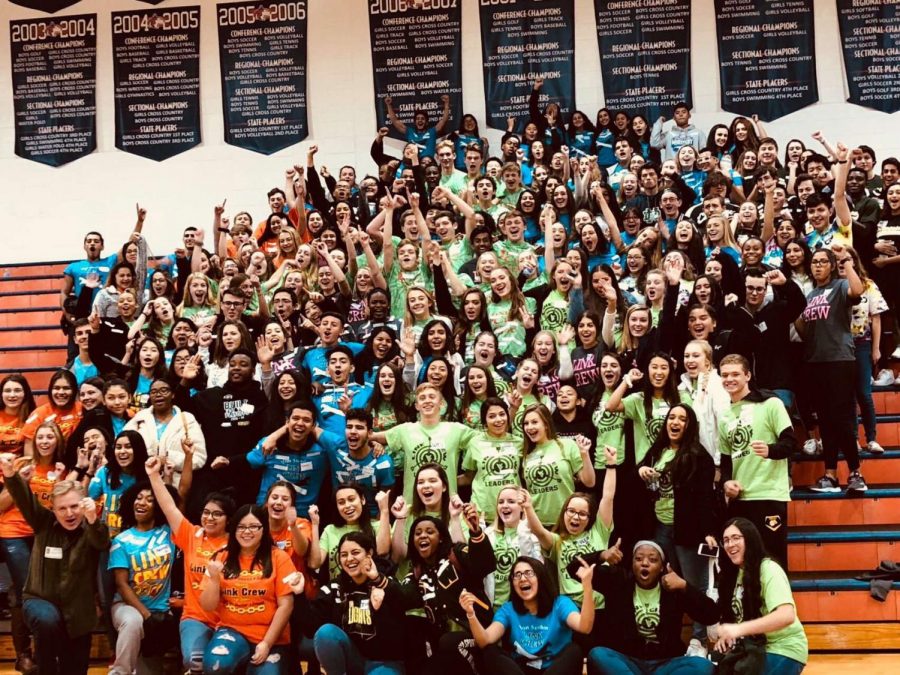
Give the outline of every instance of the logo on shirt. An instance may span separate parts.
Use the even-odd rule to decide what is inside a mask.
[[[745,452],[748,448],[750,444],[752,436],[752,427],[744,425],[738,422],[728,432],[728,441],[732,448],[732,455],[735,460],[747,454]]]
[[[446,450],[442,447],[433,446],[433,441],[420,444],[413,449],[412,454],[415,467],[421,466],[427,463],[436,463],[444,466]]]
[[[558,467],[554,464],[549,465],[540,463],[525,467],[525,475],[526,481],[529,487],[529,491],[533,494],[553,492],[559,490],[558,480],[559,472]]]
[[[664,424],[664,417],[654,417],[646,421],[645,430],[649,440],[652,444],[658,436]]]
[[[489,476],[485,481],[485,486],[497,487],[505,484],[510,481],[510,476],[514,476],[518,467],[517,458],[509,455],[499,455],[492,457],[486,458],[484,462],[485,471]]]

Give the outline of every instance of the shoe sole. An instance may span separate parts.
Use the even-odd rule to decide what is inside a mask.
[[[846,491],[848,492],[846,493],[863,493],[869,490],[868,486],[864,486],[866,487],[858,487],[854,488],[848,487]]]
[[[810,487],[809,489],[814,492],[833,493],[837,493],[841,492],[841,487],[831,487],[827,488],[815,487]]]

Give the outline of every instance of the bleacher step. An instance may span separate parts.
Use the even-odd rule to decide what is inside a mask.
[[[894,448],[887,448],[883,454],[875,454],[864,451],[860,454],[861,463],[860,471],[871,483],[900,483],[900,449]],[[824,459],[820,456],[811,456],[800,453],[795,455],[791,458],[792,466],[791,473],[794,485],[800,487],[812,485],[824,472]],[[838,465],[838,477],[842,485],[846,484],[849,472],[846,463],[841,455]],[[884,424],[893,424],[886,421]]]

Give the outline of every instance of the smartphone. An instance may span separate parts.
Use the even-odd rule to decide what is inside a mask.
[[[719,547],[712,547],[706,544],[700,544],[698,548],[698,555],[705,557],[713,558],[717,558],[719,551]]]

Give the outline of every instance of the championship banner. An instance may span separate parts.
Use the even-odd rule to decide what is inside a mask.
[[[81,0],[8,0],[13,4],[32,9],[46,12],[51,14],[77,4]]]
[[[786,0],[782,2],[770,2],[766,0],[715,0],[721,91],[721,105],[724,110],[748,117],[755,113],[763,120],[771,121],[815,103],[818,99],[814,45],[813,0]]]
[[[528,102],[535,79],[544,79],[539,106],[542,110],[549,101],[559,103],[564,120],[575,109],[574,30],[574,0],[547,0],[537,3],[527,0],[510,0],[499,5],[492,0],[480,0],[480,23],[481,27],[485,94],[488,123],[490,127],[506,130],[508,117],[517,118],[520,128],[529,118]]]
[[[461,58],[461,0],[370,0],[368,12],[375,92],[376,119],[379,126],[387,126],[394,138],[402,138],[388,120],[385,98],[390,97],[397,118],[410,128],[413,124],[414,111],[425,111],[429,117],[429,126],[433,126],[441,116],[443,109],[442,96],[449,95],[451,124],[458,124],[463,114]]]
[[[302,141],[308,133],[306,89],[307,81],[307,0],[269,0],[261,2],[221,3],[217,5],[217,17],[226,143],[268,155]]]
[[[627,110],[632,113],[641,112],[651,123],[661,115],[671,117],[674,105],[682,101],[692,108],[691,57],[690,50],[691,28],[691,0],[594,0],[604,95],[604,105],[612,110]]]
[[[115,144],[118,149],[161,162],[197,145],[201,142],[199,69],[200,55],[200,6],[165,9],[118,12],[111,13],[115,93]]]
[[[845,67],[849,92],[848,102],[888,113],[900,111],[900,34],[900,4],[894,0],[837,0],[837,7]]]
[[[93,152],[96,148],[96,14],[48,19],[10,21],[10,37],[15,127],[15,154],[23,158],[58,167]]]

